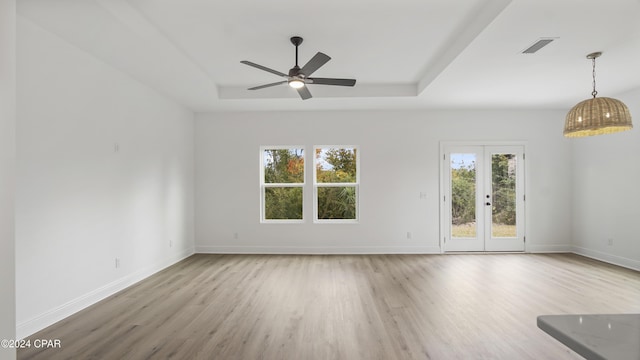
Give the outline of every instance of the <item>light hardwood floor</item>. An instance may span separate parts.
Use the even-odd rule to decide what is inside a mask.
[[[195,255],[34,335],[30,339],[60,339],[63,348],[41,351],[32,348],[18,351],[18,359],[393,359],[576,359],[580,357],[537,328],[536,316],[544,314],[611,313],[640,313],[640,273],[569,254],[490,254],[484,255],[383,255],[361,256],[231,255]]]

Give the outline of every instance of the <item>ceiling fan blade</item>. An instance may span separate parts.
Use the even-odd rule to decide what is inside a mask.
[[[311,98],[312,98],[312,96],[310,92],[306,86],[303,86],[303,87],[296,89],[302,99],[305,100]]]
[[[241,61],[241,63],[269,72],[282,77],[287,77],[289,76],[285,74],[276,70],[271,69],[255,63],[248,61]]]
[[[347,79],[325,78],[308,78],[305,80],[311,80],[308,82],[312,84],[327,85],[350,86],[354,86],[357,80],[353,79]]]
[[[300,72],[306,76],[310,76],[314,72],[329,61],[331,58],[327,55],[323,53],[319,52],[305,64],[300,71]]]
[[[287,80],[283,80],[285,81],[281,81],[273,83],[262,85],[246,89],[249,90],[256,90],[265,88],[279,85],[287,83]]]

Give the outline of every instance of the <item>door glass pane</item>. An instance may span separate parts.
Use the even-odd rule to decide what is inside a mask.
[[[471,153],[469,154],[454,153],[450,154],[451,164],[451,237],[464,238],[475,238],[477,233],[476,224],[476,154]]]
[[[492,237],[516,237],[516,176],[517,158],[516,154],[492,154]]]

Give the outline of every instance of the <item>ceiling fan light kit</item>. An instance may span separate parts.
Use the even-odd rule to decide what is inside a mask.
[[[573,107],[566,116],[564,131],[563,133],[565,137],[582,137],[614,133],[629,130],[633,128],[631,116],[628,107],[622,102],[616,99],[604,97],[596,98],[597,92],[595,88],[595,59],[602,55],[601,51],[587,55],[587,58],[592,60],[592,68],[593,84],[592,99],[584,100]]]
[[[298,79],[292,79],[288,81],[289,86],[295,89],[297,89],[301,88],[305,86],[305,83],[302,81]]]
[[[317,70],[331,59],[328,55],[318,52],[301,69],[298,65],[298,47],[303,41],[303,37],[295,36],[290,38],[291,43],[295,46],[295,66],[289,70],[288,74],[283,73],[249,61],[240,61],[242,63],[276,75],[288,79],[286,80],[249,88],[248,90],[257,90],[279,85],[287,84],[292,88],[296,89],[301,98],[304,100],[311,98],[312,96],[306,85],[311,84],[342,86],[354,86],[357,80],[353,79],[321,78],[313,78],[309,76]]]

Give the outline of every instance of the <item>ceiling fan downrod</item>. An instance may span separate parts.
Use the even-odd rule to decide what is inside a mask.
[[[303,38],[298,36],[294,36],[290,38],[291,43],[295,46],[295,65],[298,69],[299,68],[298,63],[298,46],[303,42]]]

